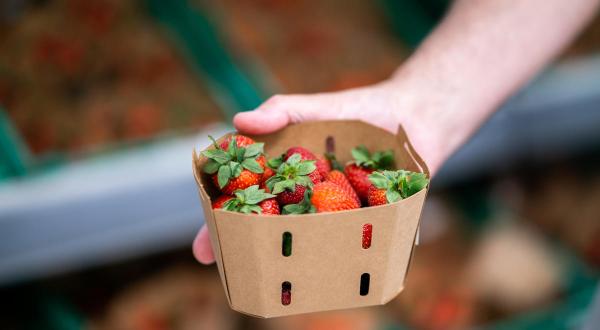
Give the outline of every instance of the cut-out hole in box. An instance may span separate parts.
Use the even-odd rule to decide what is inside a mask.
[[[370,274],[368,273],[364,273],[361,275],[360,282],[360,294],[361,296],[365,296],[368,295],[369,291],[370,281]]]
[[[371,246],[372,238],[372,234],[373,228],[372,224],[368,223],[369,224],[364,224],[362,230],[362,248],[365,249],[369,249]]]
[[[292,234],[289,232],[284,232],[282,236],[282,255],[286,257],[287,257],[291,256],[292,252]]]
[[[286,306],[291,304],[292,292],[292,286],[290,282],[286,281],[282,283],[281,288],[281,301],[282,305]]]

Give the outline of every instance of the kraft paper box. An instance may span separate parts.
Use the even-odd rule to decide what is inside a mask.
[[[416,239],[420,216],[427,192],[427,188],[408,198],[392,204],[346,211],[300,215],[269,216],[251,215],[212,209],[211,202],[218,194],[209,177],[201,171],[207,158],[193,152],[193,169],[220,276],[231,308],[242,313],[264,318],[304,313],[385,304],[402,291]],[[264,142],[267,158],[276,157],[292,146],[302,146],[318,154],[325,153],[325,140],[329,135],[335,138],[337,159],[343,164],[351,159],[351,148],[364,144],[371,152],[393,149],[397,168],[429,174],[426,165],[415,152],[402,129],[396,135],[360,121],[324,121],[293,125],[273,134],[251,137],[258,142]],[[362,247],[363,227],[366,223],[372,225],[372,244],[367,250]],[[291,235],[291,255],[284,256],[282,251],[283,235]],[[291,287],[291,304],[282,305],[282,285]]]

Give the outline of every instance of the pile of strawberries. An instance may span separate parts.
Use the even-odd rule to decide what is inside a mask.
[[[266,215],[317,213],[356,209],[362,206],[373,206],[396,202],[421,190],[428,184],[428,179],[424,174],[401,170],[392,170],[394,166],[394,158],[391,151],[370,152],[363,145],[351,150],[354,160],[343,167],[337,162],[333,150],[333,139],[328,137],[327,144],[328,152],[324,155],[316,155],[305,148],[297,146],[289,148],[283,155],[267,161],[264,152],[264,144],[256,142],[248,137],[239,134],[228,137],[219,144],[213,138],[214,149],[201,153],[209,159],[202,169],[204,173],[211,175],[212,181],[222,194],[212,202],[212,208],[244,213],[254,213]]]

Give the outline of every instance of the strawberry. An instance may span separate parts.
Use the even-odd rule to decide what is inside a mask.
[[[298,147],[293,147],[289,148],[283,156],[284,161],[294,154],[299,154],[302,160],[314,160],[318,171],[321,176],[321,180],[325,178],[328,173],[331,169],[328,161],[323,157],[318,157],[313,153],[306,148],[297,146]]]
[[[212,202],[212,208],[214,209],[218,209],[222,208],[225,203],[230,200],[234,198],[233,197],[229,195],[220,195],[216,200]]]
[[[351,196],[359,203],[361,202],[352,186],[344,174],[344,173],[338,170],[333,170],[327,175],[325,181],[332,182],[337,184],[341,187]]]
[[[271,198],[263,201],[259,203],[259,207],[260,206],[262,210],[262,214],[267,215],[279,215],[280,213],[280,208],[278,203],[276,199],[275,198]]]
[[[287,150],[283,158],[284,162],[286,160],[294,154],[299,154],[301,158],[301,160],[316,160],[316,156],[312,152],[305,148],[298,146],[294,147],[292,147]]]
[[[429,181],[425,174],[402,170],[396,171],[377,171],[369,175],[369,179],[372,184],[368,192],[368,205],[370,206],[381,205],[398,201],[398,200],[406,198],[418,192],[427,186]]]
[[[311,204],[313,205],[318,213],[323,212],[339,211],[359,208],[360,204],[355,198],[347,193],[346,190],[337,184],[332,182],[325,181],[318,183],[313,187],[312,196],[310,199]]]
[[[276,215],[280,214],[280,210],[274,195],[267,193],[257,185],[253,185],[243,190],[239,190],[235,191],[234,196],[229,196],[225,195],[221,196],[214,201],[212,205],[214,209],[220,208],[225,210],[249,214],[250,213],[254,213],[268,215]]]
[[[266,184],[268,188],[272,193],[277,195],[278,202],[282,205],[293,204],[301,202],[307,189],[312,187],[312,185],[321,181],[321,177],[316,168],[314,160],[302,160],[300,154],[293,154],[278,166],[276,174],[267,180]],[[269,161],[271,166],[272,160]]]
[[[201,154],[209,159],[203,167],[204,172],[211,175],[214,183],[224,194],[230,195],[237,190],[260,184],[263,175],[265,164],[265,159],[263,153],[264,143],[249,143],[254,141],[242,135],[237,135],[226,139],[219,146],[213,138],[209,136],[213,141],[214,149],[204,151]],[[241,140],[241,143],[238,142],[238,136]],[[228,140],[228,144],[223,143]]]
[[[353,158],[355,159],[353,163],[347,164],[344,171],[349,181],[355,190],[357,194],[363,203],[367,202],[368,191],[371,184],[368,178],[369,174],[376,170],[382,170],[391,168],[394,162],[393,153],[390,151],[370,153],[365,146],[360,146],[351,150]]]
[[[228,150],[228,147],[232,139],[235,138],[236,140],[236,144],[238,148],[246,147],[250,145],[255,143],[256,142],[252,139],[246,136],[237,134],[238,135],[233,135],[229,136],[223,140],[220,144],[220,148],[226,151]]]
[[[316,166],[318,171],[323,179],[327,177],[327,176],[331,170],[331,166],[328,159],[327,159],[323,156],[317,156],[316,159]]]
[[[373,185],[369,187],[367,199],[369,207],[370,206],[374,206],[387,204],[388,202],[386,198],[386,193],[387,189],[382,189],[378,188]]]
[[[344,172],[349,182],[356,192],[359,197],[361,201],[366,201],[368,193],[369,187],[372,185],[368,179],[368,176],[375,170],[371,169],[362,167],[355,164],[349,164],[344,168]]]
[[[228,183],[224,186],[220,188],[222,193],[229,195],[233,194],[237,190],[244,189],[253,185],[260,184],[261,174],[255,173],[243,168],[237,177],[228,180]],[[218,174],[212,174],[212,180],[215,186],[220,187],[219,179]]]
[[[268,179],[274,175],[275,175],[275,171],[269,167],[265,167],[264,170],[261,181],[261,184],[265,183]]]

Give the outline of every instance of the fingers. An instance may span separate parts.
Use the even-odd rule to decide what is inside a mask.
[[[207,226],[204,224],[197,235],[194,241],[193,246],[193,253],[195,257],[200,263],[205,264],[212,264],[215,260],[211,245],[210,246],[209,234]]]
[[[265,134],[274,132],[292,123],[296,123],[311,120],[319,119],[319,112],[315,110],[318,109],[323,100],[320,100],[317,96],[311,95],[275,95],[261,105],[253,111],[239,113],[233,118],[233,123],[237,130],[243,133],[252,134]]]

